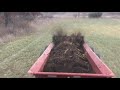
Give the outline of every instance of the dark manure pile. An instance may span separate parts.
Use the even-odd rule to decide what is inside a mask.
[[[46,72],[59,72],[76,73],[94,73],[92,68],[85,55],[85,53],[83,47],[84,41],[84,37],[80,34],[82,33],[73,34],[69,36],[65,34],[61,31],[57,32],[54,36],[53,34],[53,39],[54,47],[51,52],[48,60],[45,66],[43,71]]]

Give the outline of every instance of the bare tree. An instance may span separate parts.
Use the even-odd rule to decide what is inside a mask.
[[[7,25],[11,23],[12,25],[13,21],[15,24],[14,20],[15,21],[16,16],[19,16],[19,19],[24,20],[28,20],[29,21],[33,20],[36,16],[41,15],[43,14],[40,12],[4,12],[4,15],[5,27],[9,26]]]
[[[78,18],[80,16],[80,12],[78,12],[77,14]]]
[[[10,19],[10,13],[8,12],[4,12],[4,17],[5,23],[5,27],[7,27],[11,20]]]
[[[76,18],[80,16],[80,12],[77,12],[72,15]]]

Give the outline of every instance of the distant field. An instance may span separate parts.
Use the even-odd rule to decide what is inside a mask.
[[[60,28],[62,28],[69,34],[76,32],[82,32],[83,35],[85,35],[85,39],[89,44],[91,46],[96,50],[94,51],[100,55],[102,59],[115,74],[118,77],[120,77],[120,68],[119,70],[120,64],[120,20],[118,19],[56,19],[56,20],[45,22],[42,26],[40,22],[36,22],[36,24],[34,24],[34,26],[38,31],[38,32],[31,35],[18,38],[13,41],[9,42],[5,44],[0,44],[0,77],[5,77],[9,78],[11,77],[16,78],[33,77],[29,75],[28,76],[27,72],[32,65],[40,55],[43,51],[46,46],[47,45],[51,42],[52,38],[52,33],[54,33],[54,31]]]

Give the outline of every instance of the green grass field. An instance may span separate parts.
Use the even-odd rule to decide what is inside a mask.
[[[64,30],[69,34],[73,33],[78,32],[80,31],[85,37],[86,42],[88,42],[88,44],[94,48],[95,52],[99,54],[101,57],[104,63],[107,64],[110,69],[115,73],[116,77],[120,77],[120,68],[119,70],[120,64],[120,20],[110,19],[58,19],[51,21],[41,26],[38,22],[35,26],[38,31],[38,32],[31,35],[27,36],[20,37],[15,40],[12,41],[5,44],[0,44],[0,78],[28,78],[33,76],[28,75],[27,72],[43,51],[46,46],[52,41],[52,33],[53,33],[58,29],[61,27]]]

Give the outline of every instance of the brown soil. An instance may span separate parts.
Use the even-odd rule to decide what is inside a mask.
[[[87,59],[84,53],[83,46],[84,41],[84,37],[79,33],[77,34],[73,34],[70,36],[68,36],[62,33],[63,32],[58,32],[57,34],[53,36],[53,41],[54,45],[55,45],[50,54],[49,60],[47,62],[45,66],[43,71],[46,72],[61,72],[82,73],[93,73],[93,72],[92,68]]]

